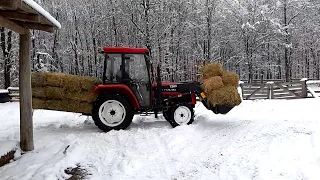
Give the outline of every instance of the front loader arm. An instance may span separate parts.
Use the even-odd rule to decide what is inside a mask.
[[[226,114],[234,108],[234,106],[218,105],[211,105],[209,102],[208,104],[207,95],[202,88],[200,83],[198,82],[191,82],[193,83],[188,83],[179,85],[178,88],[180,91],[184,91],[188,90],[190,92],[194,92],[195,94],[206,108],[212,111],[216,114]],[[182,87],[179,87],[180,86]]]

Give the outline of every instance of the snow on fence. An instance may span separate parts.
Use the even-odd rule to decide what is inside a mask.
[[[19,87],[10,87],[7,89],[9,93],[10,101],[19,101]]]
[[[240,85],[242,93],[243,99],[247,100],[262,99],[290,99],[309,98],[313,97],[316,98],[320,97],[320,80],[309,80],[305,78],[298,80],[297,79],[292,82],[283,82],[282,80],[272,81],[271,80],[267,81],[258,82],[256,81],[252,83],[240,82]]]
[[[319,98],[320,96],[320,80],[312,80],[305,82],[307,83],[307,87],[308,91],[309,91],[308,96],[309,97]]]

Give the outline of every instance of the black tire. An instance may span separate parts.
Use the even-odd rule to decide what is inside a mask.
[[[100,129],[105,132],[107,132],[111,130],[123,130],[129,127],[132,121],[134,114],[133,109],[131,105],[128,101],[127,99],[120,95],[116,94],[108,94],[110,95],[106,95],[98,97],[96,101],[94,102],[92,110],[92,117],[96,126]],[[121,110],[125,109],[125,115],[121,114],[125,117],[124,118],[120,124],[113,126],[108,124],[106,119],[100,119],[99,112],[100,107],[107,101],[112,101],[116,103],[121,103],[120,108],[122,104],[122,106]],[[114,109],[113,111],[112,109],[113,115],[112,115],[110,111],[110,114],[106,113],[107,114],[113,116],[117,113]],[[101,107],[104,108],[106,107]]]
[[[194,111],[192,106],[187,104],[177,104],[172,107],[167,111],[168,113],[168,118],[166,119],[170,124],[173,128],[174,128],[181,125],[181,124],[181,122],[180,124],[176,118],[175,120],[175,114],[176,110],[180,107],[187,108],[189,110],[190,114],[189,113],[190,117],[185,121],[187,122],[183,123],[182,124],[186,124],[189,125],[193,123],[194,121]],[[180,115],[184,115],[186,114],[182,114]]]

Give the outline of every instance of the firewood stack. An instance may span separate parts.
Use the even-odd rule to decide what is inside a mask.
[[[202,87],[207,95],[208,103],[209,103],[214,106],[216,105],[235,106],[239,105],[241,102],[241,98],[237,90],[237,89],[239,85],[239,78],[237,74],[224,70],[223,69],[221,65],[217,63],[211,63],[206,65],[201,68],[202,76],[201,80],[202,86]]]

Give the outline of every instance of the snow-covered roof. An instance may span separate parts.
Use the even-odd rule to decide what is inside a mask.
[[[32,0],[23,0],[23,2],[24,2],[31,7],[40,14],[42,15],[49,21],[58,28],[60,29],[61,28],[61,24],[45,10],[38,4]]]

